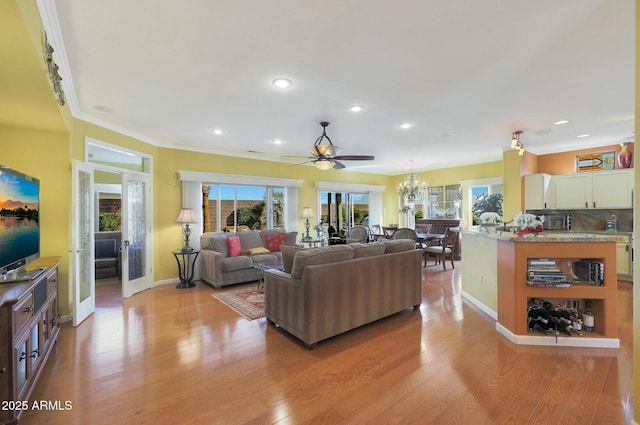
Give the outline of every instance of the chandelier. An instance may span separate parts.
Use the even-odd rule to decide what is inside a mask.
[[[411,172],[405,177],[405,181],[399,185],[398,190],[399,194],[404,198],[407,203],[416,203],[426,190],[426,183],[421,183],[419,179],[413,171],[413,160],[411,160]]]

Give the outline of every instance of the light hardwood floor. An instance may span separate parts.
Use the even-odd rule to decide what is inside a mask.
[[[632,330],[631,283],[619,282],[619,322],[621,349],[599,349],[515,346],[496,332],[494,321],[460,298],[461,263],[454,271],[432,266],[424,270],[423,302],[419,310],[403,312],[318,344],[316,349],[308,352],[300,342],[262,320],[248,321],[211,297],[215,290],[199,282],[195,288],[179,290],[168,284],[122,300],[112,285],[99,286],[97,311],[78,328],[64,326],[60,335],[59,353],[49,361],[30,400],[50,400],[71,401],[71,411],[27,411],[20,424],[392,424],[626,424],[631,420]]]

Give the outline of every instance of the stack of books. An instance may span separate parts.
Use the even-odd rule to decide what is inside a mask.
[[[558,268],[555,260],[545,259],[530,259],[528,263],[527,278],[527,286],[544,287],[571,287],[571,281],[567,277],[565,273]]]
[[[597,286],[604,286],[604,263],[600,261],[588,259],[584,259],[575,262],[573,271],[577,278],[578,278],[586,283]]]

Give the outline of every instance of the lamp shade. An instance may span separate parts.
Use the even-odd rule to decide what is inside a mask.
[[[311,207],[304,207],[302,213],[302,218],[307,219],[314,218],[313,209],[312,211]]]
[[[324,170],[322,171],[332,169],[335,165],[335,163],[329,159],[323,158],[314,161],[314,165],[317,169]]]
[[[182,208],[176,220],[177,223],[196,223],[197,221],[195,213],[193,209],[189,208]]]

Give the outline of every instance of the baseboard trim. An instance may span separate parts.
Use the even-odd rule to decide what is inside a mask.
[[[620,340],[617,338],[593,338],[582,336],[557,336],[534,335],[517,335],[496,321],[496,330],[514,344],[524,345],[547,346],[581,347],[590,348],[620,348]]]
[[[180,283],[180,279],[176,278],[172,278],[174,279],[168,279],[157,281],[155,281],[152,285],[152,287],[156,287],[158,286],[172,284],[176,284]]]
[[[480,301],[464,291],[461,291],[461,296],[490,317],[497,322],[497,312],[492,309],[481,302]]]

